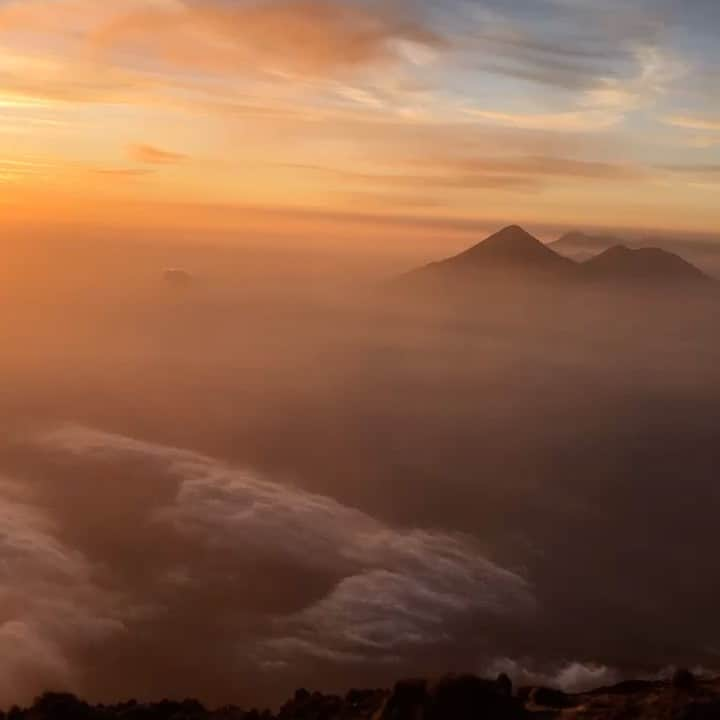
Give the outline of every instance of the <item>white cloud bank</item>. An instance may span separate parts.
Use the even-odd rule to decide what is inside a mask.
[[[93,580],[93,568],[83,556],[66,546],[55,537],[52,523],[42,509],[33,505],[20,488],[9,481],[0,481],[0,706],[25,699],[51,686],[73,686],[75,681],[72,656],[76,650],[100,642],[123,629],[113,596],[99,587]]]
[[[283,662],[300,655],[342,662],[390,660],[402,657],[404,651],[450,639],[452,624],[470,618],[493,620],[503,616],[521,615],[533,609],[534,600],[528,584],[520,575],[498,566],[485,557],[471,538],[444,532],[393,528],[358,510],[346,506],[333,499],[258,477],[254,472],[237,470],[207,456],[79,427],[68,427],[43,437],[44,444],[80,455],[103,456],[140,456],[162,464],[167,472],[179,479],[175,501],[157,511],[156,520],[222,554],[241,557],[279,557],[288,560],[295,567],[321,571],[337,579],[320,598],[298,612],[272,618],[270,635],[260,641],[257,651],[260,662]]]

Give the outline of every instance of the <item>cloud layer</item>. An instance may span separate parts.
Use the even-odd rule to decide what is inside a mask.
[[[0,490],[0,705],[26,699],[43,688],[54,686],[72,687],[79,681],[74,652],[88,646],[98,646],[124,630],[122,616],[129,611],[120,604],[119,599],[98,584],[93,567],[82,554],[65,545],[55,536],[53,524],[44,511],[29,501],[20,487],[2,480]]]
[[[160,567],[156,571],[185,593],[219,580],[210,565],[221,566],[228,577],[253,565],[257,573],[274,573],[278,563],[300,578],[324,577],[313,597],[291,611],[256,618],[257,628],[265,627],[244,650],[247,661],[257,664],[286,665],[304,657],[343,663],[399,661],[421,648],[452,642],[461,622],[492,623],[505,618],[510,622],[531,616],[534,610],[533,592],[524,578],[489,561],[471,538],[442,532],[393,528],[366,514],[330,499],[260,477],[198,454],[79,427],[68,427],[42,437],[41,446],[93,462],[117,464],[144,462],[177,481],[174,501],[141,510],[171,546],[184,537],[196,551],[206,550],[214,559]]]

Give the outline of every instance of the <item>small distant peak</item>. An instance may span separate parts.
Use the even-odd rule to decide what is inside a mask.
[[[168,268],[163,273],[163,277],[167,285],[176,288],[186,288],[192,285],[193,281],[193,277],[191,273],[181,268]]]
[[[595,250],[598,252],[603,252],[617,245],[626,245],[620,238],[610,235],[596,235],[577,230],[572,230],[564,234],[556,241],[552,245],[580,248],[588,250]]]
[[[588,235],[582,231],[576,230],[572,230],[567,232],[560,236],[556,242],[582,242],[590,239]]]

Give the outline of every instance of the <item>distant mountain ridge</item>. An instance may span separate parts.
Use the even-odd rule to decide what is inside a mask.
[[[631,281],[640,283],[659,282],[698,284],[708,284],[712,282],[709,277],[696,267],[679,256],[658,248],[642,248],[632,249],[622,245],[617,245],[586,261],[580,266],[586,277],[602,281]]]
[[[651,236],[623,238],[613,235],[591,234],[580,231],[574,231],[563,234],[557,241],[549,243],[549,247],[560,254],[578,262],[582,262],[598,255],[615,246],[622,245],[632,249],[655,248],[679,255],[713,277],[720,278],[720,239],[680,238]]]
[[[511,225],[493,234],[483,241],[454,256],[426,265],[403,276],[404,282],[419,286],[439,283],[450,287],[454,284],[464,287],[486,284],[508,284],[514,281],[540,282],[546,284],[560,283],[653,286],[657,288],[686,287],[706,288],[716,283],[698,268],[678,255],[659,248],[632,248],[619,244],[604,248],[582,263],[561,254],[554,249],[555,244],[546,245],[518,225]],[[598,246],[611,238],[593,238],[577,233],[574,237],[578,241],[590,238],[589,243]]]

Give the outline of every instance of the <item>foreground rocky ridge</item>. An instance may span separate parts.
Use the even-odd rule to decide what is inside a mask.
[[[345,697],[315,693],[302,689],[275,714],[269,711],[245,710],[232,706],[209,710],[196,700],[172,701],[166,700],[156,703],[139,703],[133,700],[115,705],[89,705],[71,694],[61,693],[45,693],[29,708],[14,707],[7,713],[0,712],[0,720],[194,720],[551,720],[558,719],[624,720],[720,720],[720,678],[697,678],[687,671],[678,671],[670,681],[630,681],[586,692],[572,694],[546,687],[522,687],[514,690],[509,678],[503,674],[495,680],[485,680],[472,675],[450,675],[432,682],[420,678],[399,681],[393,690],[350,690]]]

